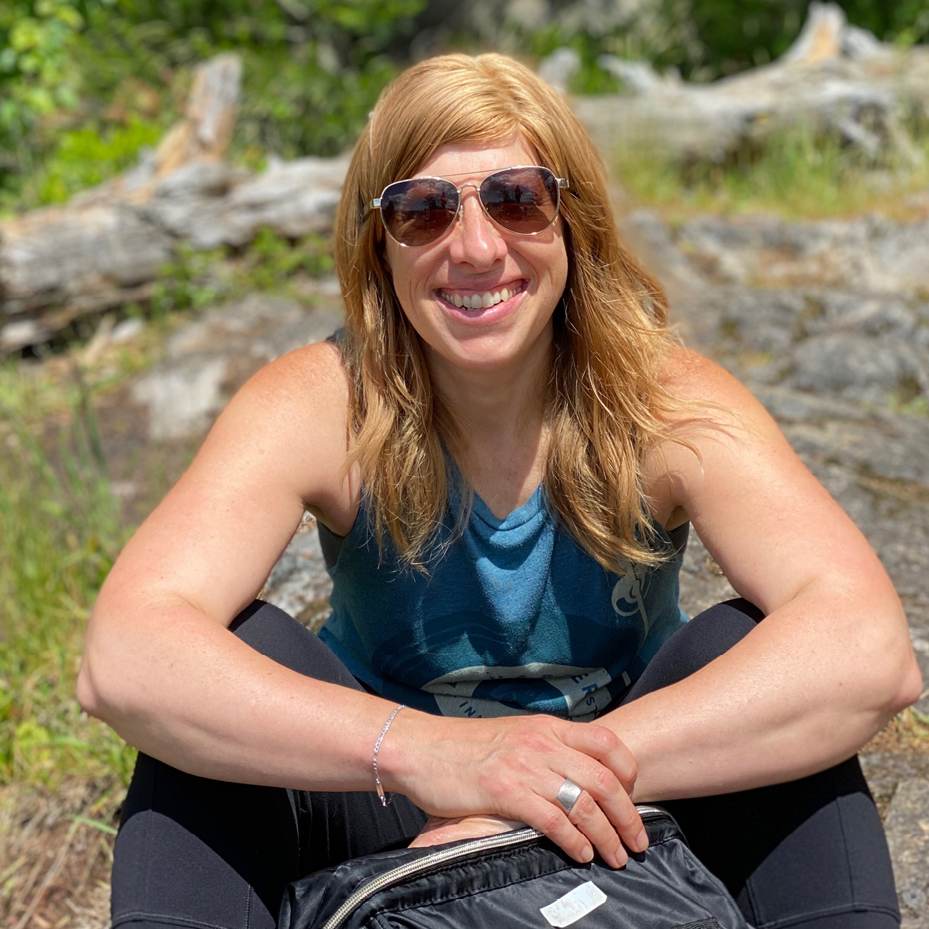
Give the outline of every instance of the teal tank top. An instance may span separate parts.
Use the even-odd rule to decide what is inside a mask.
[[[668,534],[658,529],[659,539],[674,555],[656,569],[631,564],[623,575],[605,570],[556,525],[541,485],[523,506],[499,520],[476,494],[468,523],[457,539],[452,537],[457,503],[451,498],[440,538],[450,544],[426,576],[402,567],[389,541],[381,559],[364,502],[349,536],[342,539],[319,524],[321,543],[333,584],[330,615],[319,635],[362,684],[383,697],[432,713],[452,716],[487,717],[533,712],[581,721],[593,719],[639,676],[657,650],[687,619],[679,606],[679,572],[688,530],[686,525]]]

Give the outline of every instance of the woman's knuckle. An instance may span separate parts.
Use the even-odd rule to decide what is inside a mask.
[[[550,749],[551,744],[551,740],[547,733],[532,730],[529,730],[519,733],[519,746],[521,750],[536,753],[543,753]]]
[[[549,835],[557,831],[563,824],[563,816],[557,809],[549,808],[540,815],[539,820],[540,824],[538,828],[544,833]]]
[[[596,746],[603,751],[608,752],[612,751],[620,745],[619,740],[613,732],[604,727],[598,726],[593,727],[593,739]]]
[[[620,774],[623,780],[632,783],[636,780],[638,773],[637,764],[634,758],[630,756],[627,761],[623,764]]]
[[[614,793],[619,786],[619,782],[615,775],[608,769],[600,767],[593,775],[593,780],[596,791],[600,794],[607,795]]]
[[[639,815],[635,807],[629,807],[623,809],[616,818],[619,829],[624,832],[628,832],[633,830],[637,830],[640,824],[639,819]]]
[[[596,803],[589,793],[585,791],[580,796],[571,811],[578,817],[586,819],[594,815],[598,808]]]

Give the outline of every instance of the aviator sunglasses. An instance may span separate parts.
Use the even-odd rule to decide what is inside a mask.
[[[550,169],[540,166],[515,166],[492,172],[478,184],[469,182],[457,187],[445,178],[428,176],[397,181],[385,187],[380,196],[371,201],[371,208],[379,211],[388,234],[400,245],[414,247],[425,246],[437,240],[449,229],[461,210],[461,192],[467,187],[475,187],[485,214],[504,230],[520,235],[536,235],[548,228],[557,219],[560,203],[560,190],[569,187],[566,179],[556,177]]]

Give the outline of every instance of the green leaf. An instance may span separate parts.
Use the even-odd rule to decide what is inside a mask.
[[[72,815],[68,817],[77,823],[88,826],[106,834],[115,836],[118,830],[110,825],[101,821],[92,819],[78,815]]]

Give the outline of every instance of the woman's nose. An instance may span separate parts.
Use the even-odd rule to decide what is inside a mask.
[[[491,267],[505,256],[507,247],[501,230],[487,216],[480,202],[477,190],[466,189],[461,192],[462,200],[450,243],[450,256],[455,263],[469,265],[481,270]]]

